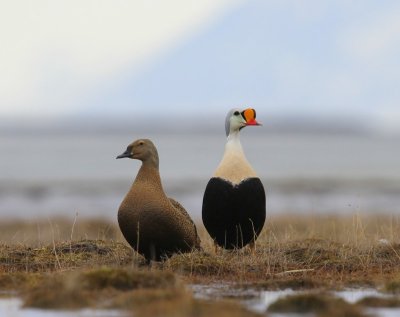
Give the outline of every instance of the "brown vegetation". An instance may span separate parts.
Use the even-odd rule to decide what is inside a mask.
[[[124,241],[115,223],[103,220],[57,219],[33,223],[19,222],[3,222],[0,226],[0,290],[15,290],[24,297],[26,305],[42,307],[59,307],[72,309],[84,306],[111,308],[117,307],[139,311],[144,316],[181,316],[192,315],[205,316],[215,309],[222,308],[233,316],[240,311],[244,314],[245,309],[232,302],[210,302],[195,299],[185,285],[189,283],[232,283],[232,287],[266,290],[290,288],[294,289],[322,291],[347,287],[374,287],[386,292],[398,294],[400,287],[400,220],[394,217],[354,216],[346,217],[320,216],[277,217],[268,219],[262,234],[258,239],[255,254],[248,249],[232,251],[220,250],[215,254],[212,242],[203,228],[199,225],[199,231],[202,241],[203,251],[175,255],[166,261],[147,267],[142,257],[138,256]],[[358,316],[358,309],[349,308],[354,316]],[[397,306],[393,301],[386,306]],[[256,314],[246,312],[250,317]]]
[[[308,293],[306,294],[300,294],[288,296],[278,300],[269,306],[268,311],[279,313],[314,313],[318,317],[340,317],[344,316],[351,317],[358,317],[365,316],[357,305],[350,304],[339,298],[337,298],[324,294]]]

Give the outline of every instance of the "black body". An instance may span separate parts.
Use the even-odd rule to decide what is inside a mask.
[[[208,183],[204,193],[202,211],[202,217],[204,225],[210,235],[218,245],[227,249],[241,248],[251,242],[256,240],[262,229],[265,221],[266,213],[266,201],[264,188],[259,178],[254,177],[244,180],[238,184],[233,184],[226,180],[216,177],[212,177]]]

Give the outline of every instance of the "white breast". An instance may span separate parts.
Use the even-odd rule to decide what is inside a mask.
[[[228,137],[227,143],[225,147],[225,151],[222,159],[213,176],[221,178],[229,181],[234,184],[237,184],[246,179],[252,177],[257,177],[256,173],[247,160],[245,156],[239,140],[238,135]]]

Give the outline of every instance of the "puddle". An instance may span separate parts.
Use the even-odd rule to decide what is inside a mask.
[[[15,298],[0,298],[0,316],[19,317],[85,317],[122,317],[127,315],[118,310],[106,310],[86,309],[70,311],[56,310],[48,310],[29,308],[22,308],[22,300]]]
[[[370,316],[385,317],[399,317],[400,315],[400,309],[393,309],[385,308],[381,308],[379,309],[367,309],[366,311],[372,315]]]
[[[376,289],[347,289],[347,290],[332,292],[331,293],[336,296],[343,299],[349,303],[355,303],[360,300],[366,297],[373,297],[388,298],[392,296],[390,295],[378,292]]]
[[[196,284],[189,286],[196,298],[211,300],[215,300],[227,298],[237,300],[250,310],[260,313],[264,313],[270,305],[278,299],[285,296],[299,293],[299,291],[295,291],[291,289],[272,291],[262,291],[250,288],[244,289],[239,289],[235,286],[231,284],[212,284],[208,285]],[[18,298],[12,297],[10,298],[0,298],[0,316],[21,317],[48,317],[52,316],[57,317],[122,317],[127,315],[123,311],[117,310],[107,310],[85,309],[75,311],[49,310],[26,308],[22,308],[22,301]],[[392,296],[381,293],[374,289],[349,289],[342,291],[334,291],[330,294],[342,298],[350,303],[354,303],[363,298],[371,296],[376,297],[388,297]],[[378,308],[380,309],[366,309],[366,312],[378,317],[396,317],[400,316],[400,309]],[[270,312],[269,316],[276,317],[298,317],[313,316],[309,314],[271,314]]]
[[[286,296],[300,293],[302,291],[296,291],[289,289],[274,291],[262,291],[254,289],[239,289],[231,284],[219,284],[201,285],[197,284],[195,285],[191,285],[190,288],[196,298],[212,300],[227,298],[236,299],[249,309],[259,313],[264,313],[270,305],[278,299]],[[374,289],[348,289],[341,291],[332,291],[331,294],[337,297],[341,298],[350,303],[354,303],[366,297],[390,297],[391,295],[381,293]],[[376,308],[378,309],[365,308],[366,312],[378,317],[396,317],[400,316],[400,308]],[[269,316],[278,317],[313,316],[309,314],[280,314],[270,313]]]

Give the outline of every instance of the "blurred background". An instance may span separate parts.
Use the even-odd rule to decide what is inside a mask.
[[[200,219],[203,190],[223,155],[225,142],[224,121],[228,109],[254,107],[263,126],[245,128],[240,135],[247,158],[261,177],[267,191],[267,211],[269,215],[292,213],[298,214],[365,213],[400,214],[400,58],[400,3],[396,1],[356,1],[214,0],[192,1],[185,0],[85,1],[31,1],[15,0],[0,4],[0,177],[0,215],[2,219],[13,218],[32,219],[51,216],[116,218],[118,207],[139,169],[140,161],[114,160],[133,140],[144,137],[152,139],[159,149],[160,169],[165,191],[183,204],[194,218]]]

